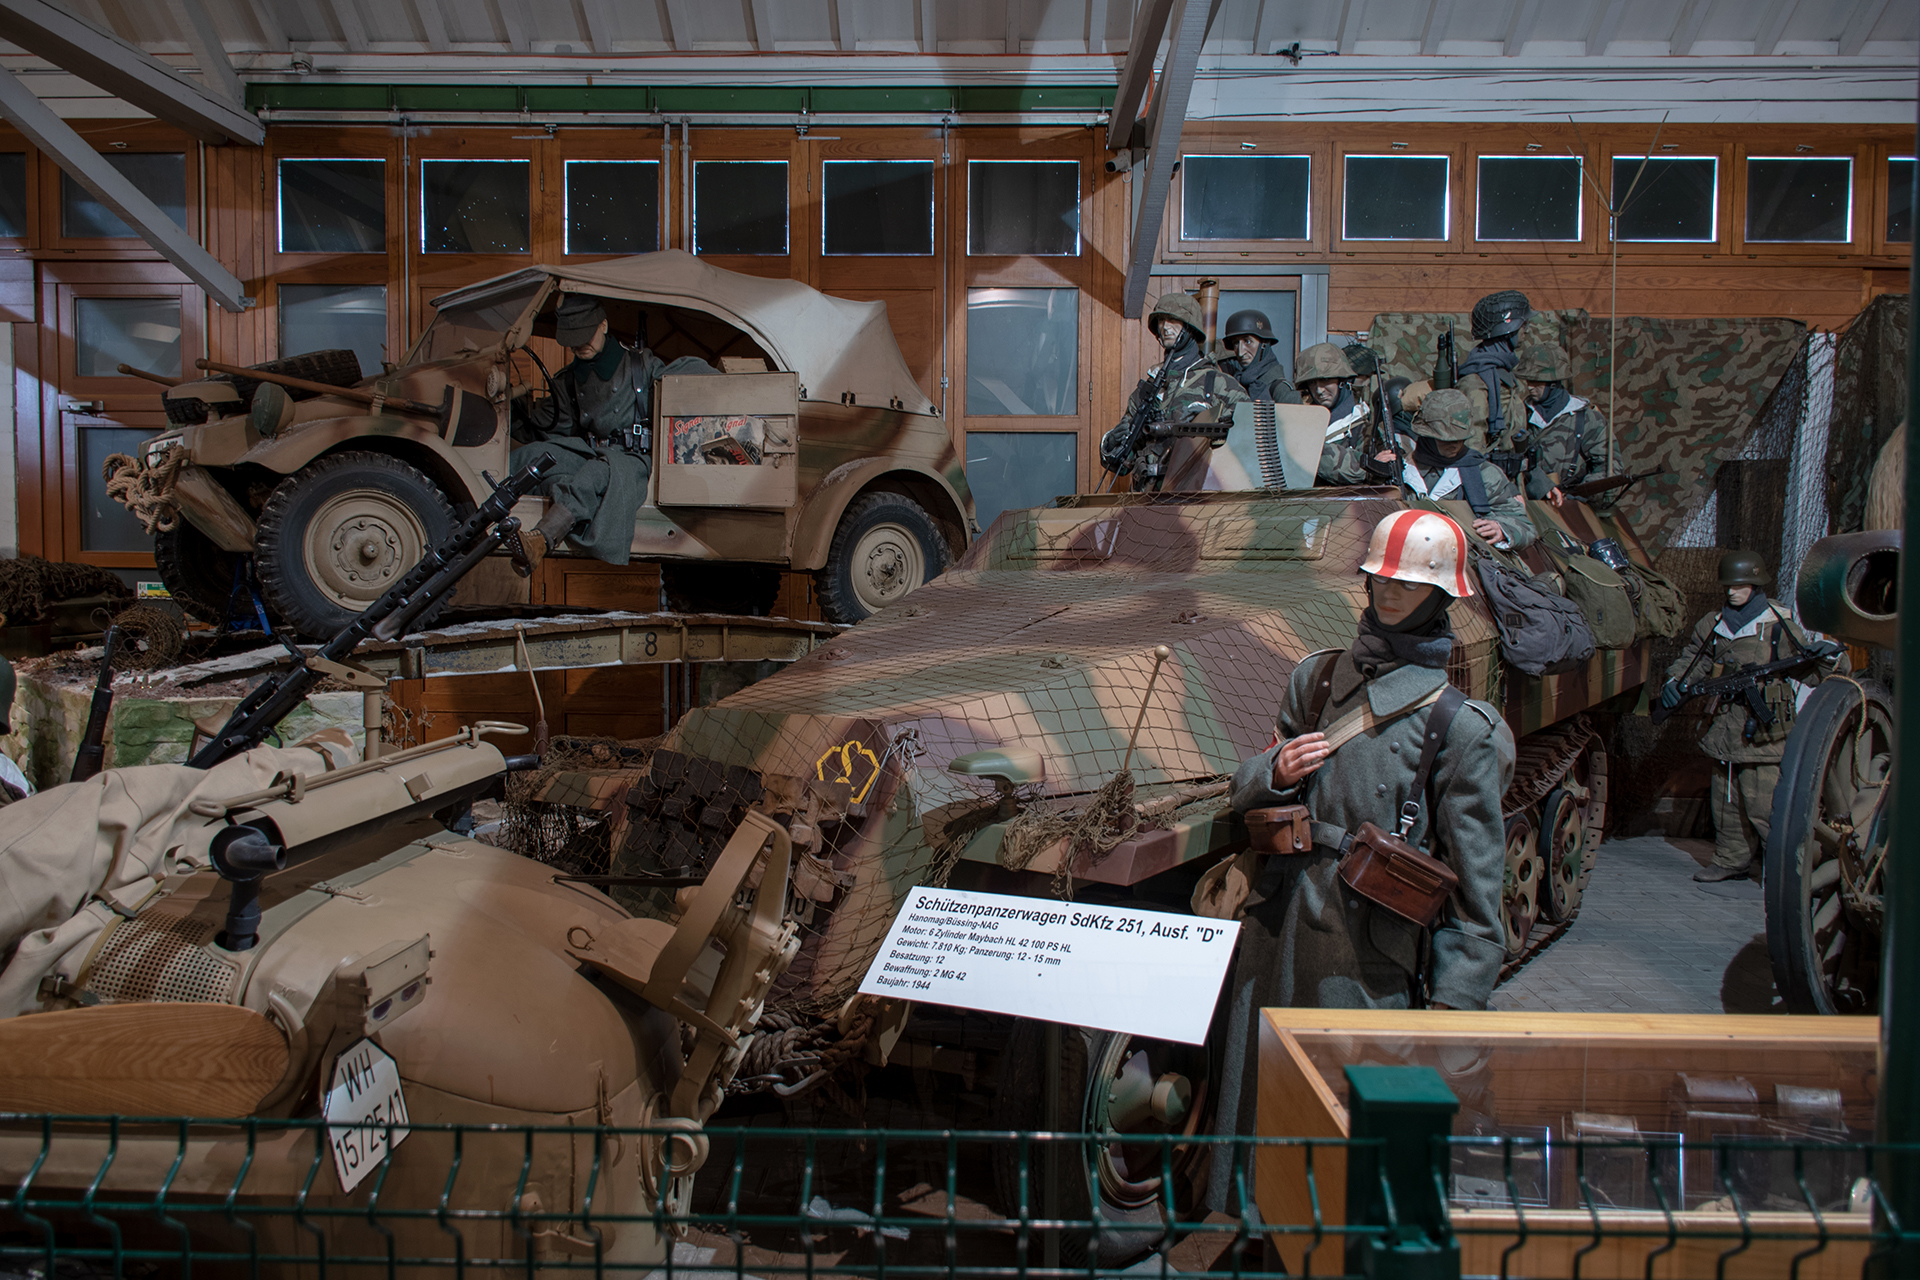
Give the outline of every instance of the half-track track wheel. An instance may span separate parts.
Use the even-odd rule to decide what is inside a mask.
[[[1091,1150],[1075,1145],[1060,1149],[1060,1217],[1089,1220],[1096,1197],[1103,1227],[1097,1235],[1085,1229],[1063,1232],[1059,1258],[1068,1267],[1118,1267],[1142,1256],[1166,1238],[1164,1179],[1172,1172],[1176,1208],[1187,1213],[1205,1192],[1208,1150],[1204,1144],[1175,1145],[1169,1166],[1159,1142],[1127,1142],[1128,1135],[1201,1134],[1210,1105],[1208,1053],[1204,1046],[1182,1045],[1096,1029],[1062,1026],[1059,1091],[1063,1131],[1107,1134],[1112,1139]],[[1024,1019],[1016,1023],[1003,1054],[998,1098],[1008,1127],[1045,1130],[1046,1024]],[[1020,1204],[1019,1151],[1002,1150],[995,1155],[996,1190],[1004,1211],[1017,1217]],[[1042,1213],[1046,1147],[1036,1144],[1028,1148],[1027,1208],[1035,1216]]]
[[[380,453],[351,451],[327,455],[281,481],[270,494],[259,517],[256,540],[256,568],[269,603],[291,628],[310,638],[331,637],[377,600],[454,529],[453,507],[433,480],[412,465]],[[415,625],[425,629],[446,606],[444,600],[428,610]]]
[[[1879,1009],[1884,890],[1889,847],[1883,807],[1892,770],[1893,729],[1890,697],[1872,682],[1830,679],[1818,684],[1802,707],[1784,748],[1763,869],[1768,948],[1776,987],[1788,1013],[1872,1013]]]
[[[1543,798],[1539,808],[1539,840],[1547,871],[1541,909],[1546,919],[1557,924],[1572,920],[1578,909],[1603,836],[1607,795],[1607,755],[1594,738],[1585,745],[1550,794]]]
[[[183,518],[174,529],[155,533],[154,553],[157,570],[173,601],[197,619],[217,626],[224,621],[232,593],[239,554],[222,550],[209,537]]]
[[[1506,854],[1502,899],[1507,954],[1511,959],[1524,953],[1533,928],[1540,916],[1545,876],[1545,861],[1541,853],[1534,811],[1530,809],[1507,817],[1505,822]]]
[[[950,567],[951,551],[931,516],[920,504],[902,494],[876,491],[861,496],[848,505],[836,530],[825,566],[816,573],[816,593],[823,615],[834,623],[855,624],[900,600]]]

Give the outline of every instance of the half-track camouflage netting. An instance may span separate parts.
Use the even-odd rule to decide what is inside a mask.
[[[655,752],[648,779],[631,791],[632,820],[614,872],[684,876],[705,866],[749,807],[789,816],[796,849],[795,891],[804,898],[801,953],[774,994],[774,1007],[828,1012],[852,994],[907,887],[940,883],[963,862],[973,885],[1039,893],[1077,881],[1126,887],[1226,846],[1234,837],[1221,813],[1227,775],[1268,741],[1290,670],[1308,652],[1350,644],[1366,595],[1358,569],[1374,524],[1401,504],[1390,489],[1325,489],[1308,492],[1077,496],[1051,508],[1005,513],[952,571],[772,677],[688,714]],[[1575,762],[1592,735],[1581,714],[1644,680],[1644,644],[1600,652],[1574,672],[1529,681],[1503,667],[1483,597],[1452,608],[1457,644],[1450,675],[1463,688],[1502,707],[1550,774],[1515,781],[1544,794]],[[1536,503],[1535,519],[1581,543],[1612,535],[1645,559],[1629,528],[1572,502],[1562,513]],[[639,912],[662,910],[661,895],[618,890]],[[1155,674],[1156,645],[1172,654]]]

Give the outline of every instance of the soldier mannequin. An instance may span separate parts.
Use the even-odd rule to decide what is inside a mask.
[[[1166,354],[1162,365],[1154,368],[1137,386],[1126,405],[1126,418],[1130,418],[1151,390],[1151,380],[1167,370],[1166,384],[1151,409],[1153,419],[1176,422],[1230,422],[1235,405],[1249,398],[1239,382],[1206,352],[1201,309],[1196,299],[1182,292],[1170,292],[1159,297],[1148,317],[1149,327]],[[1128,460],[1119,453],[1125,421],[1106,432],[1101,445],[1101,461],[1106,470],[1117,471]]]
[[[1304,402],[1329,409],[1330,418],[1315,481],[1323,485],[1358,485],[1378,482],[1378,477],[1370,475],[1365,464],[1365,433],[1369,420],[1368,407],[1357,399],[1352,389],[1357,372],[1343,350],[1331,343],[1318,343],[1303,349],[1296,360],[1296,374]]]
[[[1476,303],[1471,313],[1471,331],[1478,344],[1458,366],[1458,389],[1466,395],[1472,410],[1471,431],[1468,439],[1473,450],[1485,453],[1490,443],[1499,441],[1510,429],[1508,420],[1522,403],[1514,370],[1518,359],[1514,339],[1532,312],[1525,294],[1509,290],[1486,296]]]
[[[1253,1133],[1257,1042],[1254,1018],[1260,1007],[1408,1008],[1426,991],[1434,1008],[1485,1008],[1505,956],[1501,901],[1505,841],[1501,803],[1515,764],[1515,739],[1493,706],[1463,698],[1451,717],[1424,795],[1410,794],[1434,704],[1418,705],[1447,684],[1446,667],[1454,642],[1446,606],[1471,594],[1464,535],[1450,517],[1407,509],[1380,521],[1363,564],[1370,600],[1350,649],[1308,655],[1294,669],[1271,746],[1241,763],[1234,780],[1231,805],[1239,813],[1274,805],[1305,804],[1315,824],[1311,854],[1266,856],[1251,890],[1231,981],[1221,1118],[1235,1121],[1234,1133]],[[1404,838],[1450,865],[1460,880],[1428,931],[1356,894],[1337,874],[1347,835],[1367,822],[1395,831],[1409,801],[1419,806]],[[1378,720],[1335,749],[1321,730],[1364,707]],[[1307,723],[1319,682],[1332,680],[1317,722]]]
[[[1301,403],[1301,396],[1289,380],[1273,351],[1276,339],[1267,316],[1259,310],[1236,311],[1228,320],[1222,335],[1232,354],[1220,364],[1238,380],[1251,399],[1290,404]]]
[[[1563,385],[1571,375],[1571,362],[1565,351],[1552,343],[1532,343],[1520,351],[1514,373],[1525,388],[1526,421],[1508,423],[1508,430],[1496,446],[1499,452],[1515,455],[1515,479],[1524,476],[1525,495],[1533,499],[1545,499],[1557,507],[1563,505],[1565,487],[1613,474],[1608,455],[1606,420],[1586,401],[1569,393]],[[1591,499],[1598,509],[1610,508],[1618,491]]]
[[[1472,425],[1466,396],[1454,388],[1433,391],[1423,399],[1413,421],[1414,446],[1403,467],[1401,482],[1409,492],[1433,500],[1465,500],[1474,511],[1473,532],[1500,548],[1516,550],[1533,543],[1537,534],[1516,489],[1500,469],[1465,445]],[[1376,454],[1376,462],[1390,462],[1391,453]]]
[[[1722,766],[1712,784],[1711,805],[1715,834],[1714,862],[1694,875],[1695,881],[1714,882],[1752,875],[1769,836],[1771,806],[1785,744],[1807,684],[1789,678],[1765,684],[1763,696],[1776,721],[1770,726],[1759,726],[1743,700],[1726,698],[1699,743],[1702,752]],[[1669,667],[1659,701],[1670,709],[1684,700],[1678,682],[1709,679],[1729,673],[1748,663],[1762,663],[1812,649],[1823,657],[1824,669],[1812,675],[1811,684],[1830,673],[1848,670],[1841,645],[1813,641],[1784,607],[1769,600],[1764,590],[1766,575],[1758,554],[1734,550],[1721,557],[1718,582],[1727,590],[1725,607],[1700,619],[1688,644]]]
[[[526,409],[515,436],[534,438],[513,451],[508,466],[515,469],[545,452],[558,464],[537,491],[553,501],[541,522],[522,539],[535,564],[565,537],[593,557],[619,566],[628,563],[636,514],[646,498],[652,460],[641,431],[651,424],[651,389],[669,366],[643,345],[630,350],[610,338],[605,310],[599,299],[569,292],[556,311],[556,340],[574,356],[552,379],[552,394]],[[715,372],[702,361],[675,361],[672,372]]]

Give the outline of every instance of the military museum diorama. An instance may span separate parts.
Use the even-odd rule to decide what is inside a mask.
[[[1905,512],[1911,379],[1916,17],[1885,3],[1317,6],[1188,4],[496,5],[0,0],[0,303],[15,436],[0,495],[0,1280],[623,1275],[634,1280],[1138,1275],[1897,1277],[1920,1273],[1920,893],[1895,855],[1915,823],[1894,768],[1920,699],[1902,686]]]

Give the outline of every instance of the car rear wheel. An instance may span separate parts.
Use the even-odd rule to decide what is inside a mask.
[[[268,601],[293,629],[310,637],[331,637],[377,600],[454,529],[453,508],[434,481],[413,466],[387,455],[355,451],[326,456],[282,481],[269,496],[259,519],[255,561]],[[416,626],[425,627],[445,608],[444,599],[421,617]]]
[[[825,566],[816,574],[818,599],[825,618],[835,623],[856,623],[905,598],[911,591],[945,571],[952,559],[946,541],[925,509],[909,497],[891,492],[875,492],[858,497],[842,515]]]
[[[238,554],[222,550],[205,534],[182,517],[175,529],[155,533],[154,555],[159,575],[174,602],[198,619],[216,626],[224,621],[232,593]],[[249,604],[242,612],[252,612]]]

